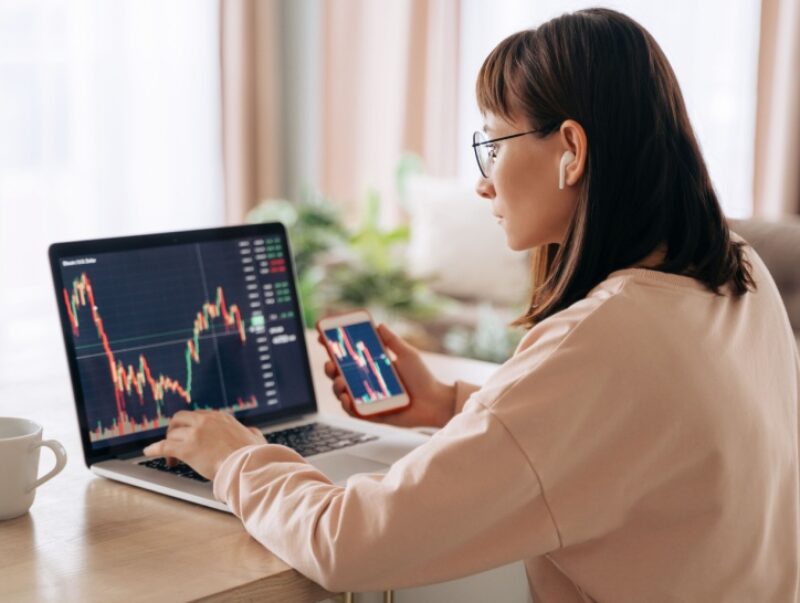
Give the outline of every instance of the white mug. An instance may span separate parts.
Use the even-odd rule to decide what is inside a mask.
[[[36,488],[58,474],[65,467],[67,456],[63,446],[55,440],[42,441],[42,426],[32,421],[22,418],[0,417],[0,520],[9,519],[25,514],[31,506],[34,500]],[[41,446],[49,447],[56,456],[56,465],[49,473],[37,479]]]

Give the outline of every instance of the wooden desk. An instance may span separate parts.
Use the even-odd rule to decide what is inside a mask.
[[[38,355],[36,361],[63,368],[43,379],[14,378],[7,369],[0,384],[0,416],[22,416],[44,425],[44,439],[57,438],[67,450],[68,462],[63,472],[38,489],[31,511],[22,517],[0,522],[0,601],[28,602],[97,601],[240,601],[257,599],[267,601],[320,601],[334,596],[281,561],[249,536],[235,516],[95,476],[85,467],[71,393],[62,346],[54,340]],[[481,383],[497,366],[493,364],[426,353],[431,370],[446,382],[459,378]],[[326,356],[313,333],[307,333],[315,388],[321,412],[344,413],[332,394],[322,368]],[[43,449],[40,474],[52,467],[52,454]],[[6,351],[0,359],[12,363],[14,354]]]

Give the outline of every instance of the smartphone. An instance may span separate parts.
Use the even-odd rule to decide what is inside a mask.
[[[325,317],[317,321],[317,328],[324,342],[329,355],[344,378],[347,389],[354,403],[354,412],[361,417],[369,417],[397,412],[410,406],[410,398],[386,351],[370,315],[367,310],[356,310],[347,313]]]

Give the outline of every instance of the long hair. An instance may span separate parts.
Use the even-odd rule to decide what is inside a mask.
[[[527,312],[513,323],[528,328],[579,300],[615,270],[629,267],[650,254],[662,242],[666,244],[665,260],[654,269],[689,276],[702,281],[709,290],[721,296],[720,288],[730,282],[732,294],[739,296],[756,287],[742,249],[745,243],[733,242],[689,120],[680,88],[669,62],[651,35],[637,21],[611,9],[593,8],[562,15],[533,29],[515,33],[501,42],[484,61],[477,78],[476,91],[479,107],[503,117],[524,116],[541,139],[557,131],[566,118],[579,122],[587,134],[588,150],[585,171],[579,185],[577,205],[562,242],[534,248],[532,255],[533,292]]]

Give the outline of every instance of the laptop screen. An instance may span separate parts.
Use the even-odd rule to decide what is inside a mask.
[[[285,230],[280,224],[258,225],[52,245],[51,262],[86,457],[133,450],[164,437],[170,417],[179,410],[221,410],[233,413],[244,423],[251,424],[316,410],[301,314]]]

